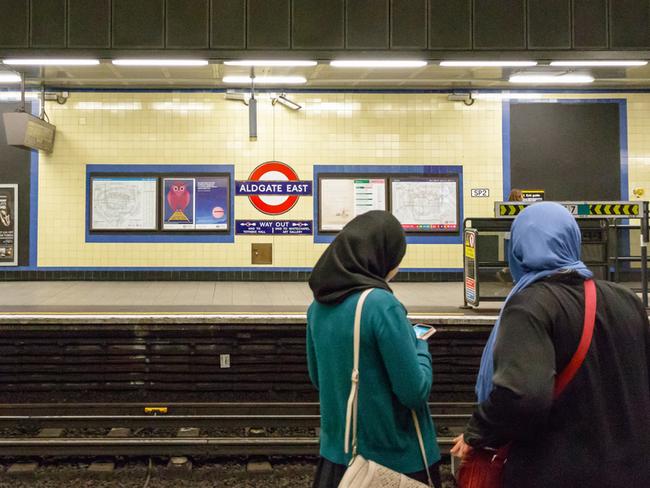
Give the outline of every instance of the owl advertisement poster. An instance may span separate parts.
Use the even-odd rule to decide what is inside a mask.
[[[163,230],[191,230],[195,229],[195,178],[163,178]]]
[[[229,180],[227,176],[211,176],[209,177],[197,177],[195,194],[196,198],[195,211],[196,230],[219,230],[224,231],[228,230],[229,210]]]

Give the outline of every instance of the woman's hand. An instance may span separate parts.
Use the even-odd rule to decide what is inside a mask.
[[[473,448],[465,442],[462,434],[458,436],[452,441],[455,443],[453,448],[450,450],[451,455],[458,457],[462,460]]]

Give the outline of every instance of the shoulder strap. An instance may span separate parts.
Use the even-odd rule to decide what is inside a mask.
[[[595,283],[594,280],[584,280],[585,296],[585,314],[582,335],[577,349],[570,361],[564,369],[555,379],[554,398],[558,398],[572,380],[583,363],[589,349],[592,340],[595,323],[597,300]]]
[[[357,401],[359,374],[360,327],[362,310],[365,301],[372,289],[367,289],[361,293],[356,306],[354,321],[354,326],[353,367],[351,377],[351,387],[347,405],[346,418],[345,441],[344,452],[349,454],[350,442],[350,429],[352,424],[352,449],[353,458],[356,454],[357,442]]]
[[[367,297],[373,289],[368,289],[362,292],[357,303],[354,318],[354,328],[353,367],[351,377],[351,388],[347,404],[344,453],[348,454],[350,450],[350,432],[352,436],[352,454],[353,460],[357,453],[357,429],[358,407],[359,365],[360,339],[360,330],[363,305]],[[411,410],[412,417],[417,435],[421,453],[428,479],[429,486],[433,487],[429,470],[425,448],[417,416],[414,410]]]

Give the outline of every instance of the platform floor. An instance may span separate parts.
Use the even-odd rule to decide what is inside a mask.
[[[40,282],[0,282],[0,313],[179,313],[304,313],[312,300],[312,294],[306,282],[174,282],[101,281],[95,282],[75,281]],[[461,309],[463,302],[463,284],[459,282],[447,283],[400,283],[391,284],[396,295],[411,313],[476,313]],[[481,313],[497,310],[501,304],[487,301],[480,309]]]

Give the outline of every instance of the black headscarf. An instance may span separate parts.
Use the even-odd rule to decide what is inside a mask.
[[[326,304],[336,304],[341,302],[349,295],[370,288],[380,288],[393,292],[385,280],[386,275],[400,263],[406,253],[406,241],[404,232],[400,223],[393,215],[385,211],[371,211],[358,216],[348,223],[325,251],[315,266],[309,280],[309,284],[317,301]]]

